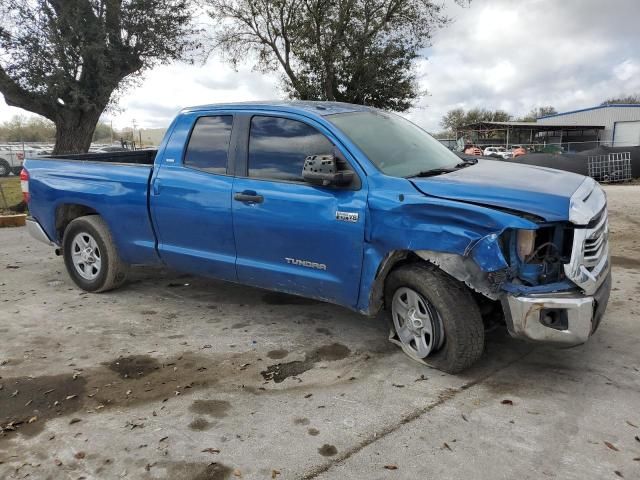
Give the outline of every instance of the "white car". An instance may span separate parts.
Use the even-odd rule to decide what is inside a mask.
[[[499,157],[505,159],[511,158],[513,155],[512,151],[508,151],[503,147],[488,147],[483,151],[484,156],[490,156]]]
[[[41,146],[25,145],[24,149],[21,145],[9,144],[0,145],[0,177],[5,177],[12,173],[15,175],[19,175],[22,169],[22,165],[26,157],[35,157],[40,155],[44,155],[49,153],[45,146]]]
[[[0,145],[0,177],[6,177],[12,172],[17,175],[20,173],[24,159],[25,153],[23,149],[12,145]]]

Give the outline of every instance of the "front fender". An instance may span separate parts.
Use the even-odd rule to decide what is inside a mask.
[[[508,267],[500,247],[500,235],[507,229],[536,229],[537,225],[531,221],[513,214],[477,205],[421,195],[385,191],[379,194],[370,195],[369,202],[370,220],[367,225],[358,310],[367,314],[375,314],[382,304],[382,294],[384,279],[395,263],[413,253],[426,260],[436,264],[455,278],[465,282],[481,293],[491,298],[497,298],[486,281],[488,275]]]

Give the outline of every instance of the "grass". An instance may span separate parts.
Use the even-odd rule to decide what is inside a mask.
[[[5,206],[2,195],[0,193],[0,211],[6,210],[9,207],[15,206],[22,201],[22,195],[20,181],[19,177],[15,176],[6,177],[0,178],[0,184],[4,193],[4,198],[6,198],[7,205]]]

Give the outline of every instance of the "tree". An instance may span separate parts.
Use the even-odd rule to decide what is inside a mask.
[[[627,104],[640,104],[640,94],[636,94],[632,95],[621,96],[616,98],[612,98],[604,101],[601,105]]]
[[[40,117],[40,118],[33,117],[28,119],[20,115],[16,115],[11,120],[4,122],[0,125],[0,141],[7,142],[52,142],[55,136],[55,127],[53,123]]]
[[[533,108],[529,113],[519,119],[519,121],[531,122],[535,122],[539,118],[550,115],[553,115],[558,113],[553,106],[543,106],[541,107]]]
[[[0,90],[7,104],[25,109],[43,116],[56,124],[55,154],[81,152],[88,150],[99,117],[110,103],[115,90],[126,85],[126,81],[157,64],[183,58],[198,44],[191,38],[195,31],[192,25],[188,0],[3,0],[0,6]]]
[[[420,93],[413,66],[421,48],[429,45],[433,32],[450,21],[443,13],[442,5],[428,0],[205,0],[211,16],[226,20],[219,24],[215,34],[216,44],[233,64],[246,60],[248,54],[256,55],[258,68],[264,71],[282,71],[285,88],[290,97],[305,100],[335,100],[368,105],[399,111],[407,110]]]
[[[450,132],[454,132],[464,126],[467,125],[480,122],[502,122],[511,120],[512,116],[507,112],[499,109],[494,111],[485,109],[475,108],[468,111],[461,108],[457,108],[449,111],[444,115],[441,121],[441,126]]]

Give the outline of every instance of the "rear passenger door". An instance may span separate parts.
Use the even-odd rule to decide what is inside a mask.
[[[150,204],[157,236],[159,254],[167,265],[178,270],[228,280],[236,280],[235,265],[236,255],[231,216],[231,196],[233,176],[229,175],[234,151],[234,115],[222,114],[195,114],[186,125],[177,125],[173,133],[174,141],[169,141],[162,161],[151,182]]]
[[[302,168],[307,155],[340,153],[330,133],[311,121],[294,115],[247,114],[244,118],[243,131],[248,131],[239,145],[238,169],[233,191],[233,214],[237,256],[238,279],[243,283],[326,300],[345,305],[356,306],[358,296],[363,250],[366,203],[366,188],[352,159],[341,154],[356,174],[357,181],[347,187],[328,187],[311,185],[302,179]]]

